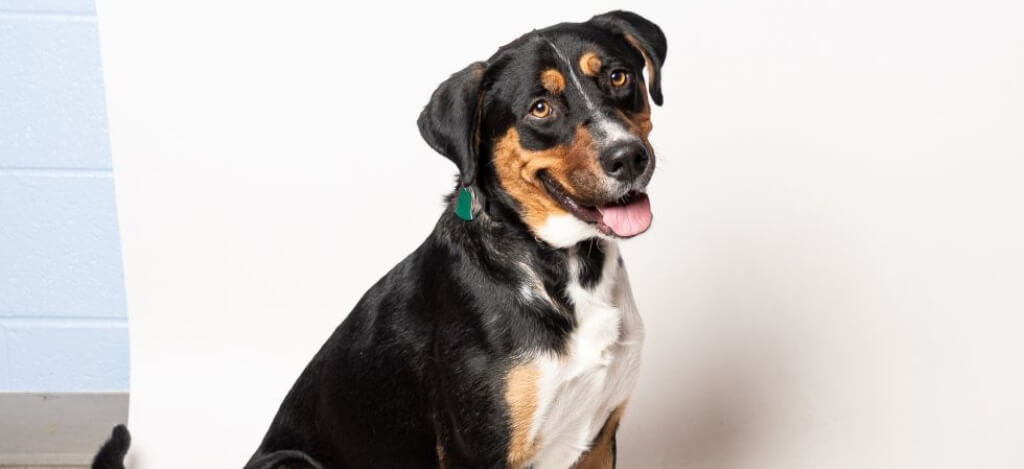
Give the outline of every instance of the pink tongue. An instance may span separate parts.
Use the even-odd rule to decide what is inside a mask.
[[[617,235],[621,237],[629,237],[642,233],[648,229],[652,221],[652,217],[649,199],[646,195],[641,195],[627,205],[615,206],[596,207],[602,216],[602,221]]]

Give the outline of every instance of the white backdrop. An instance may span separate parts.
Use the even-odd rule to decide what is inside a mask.
[[[1024,186],[1024,9],[1020,1],[710,1],[628,5],[662,26],[670,44],[664,75],[665,107],[653,111],[659,166],[651,190],[656,222],[649,233],[624,245],[625,256],[648,331],[644,366],[620,434],[621,468],[1024,468]],[[441,209],[440,197],[450,186],[455,167],[421,142],[414,122],[440,80],[531,28],[590,16],[618,6],[608,2],[521,2],[503,5],[399,5],[378,1],[347,8],[340,2],[108,1],[99,6],[132,339],[131,414],[134,468],[239,467],[252,452],[293,379],[366,288],[426,237]]]

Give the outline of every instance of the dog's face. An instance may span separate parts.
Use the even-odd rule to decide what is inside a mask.
[[[488,61],[475,63],[454,75],[438,88],[419,120],[421,132],[430,145],[460,166],[462,184],[480,186],[484,191],[510,200],[518,216],[534,235],[557,247],[565,247],[595,236],[628,238],[646,231],[652,219],[646,188],[655,168],[655,156],[647,137],[651,130],[649,94],[655,103],[661,105],[660,70],[666,51],[665,37],[656,25],[630,12],[612,12],[583,23],[561,24],[527,34],[498,50]]]

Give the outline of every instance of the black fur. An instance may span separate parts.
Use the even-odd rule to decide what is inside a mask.
[[[462,183],[471,184],[475,177],[478,157],[476,144],[482,80],[486,64],[477,62],[454,74],[435,91],[429,103],[422,112],[418,120],[418,124],[422,137],[434,150],[452,160],[459,167]]]
[[[131,437],[129,432],[124,425],[118,424],[113,429],[110,439],[104,443],[94,458],[92,465],[92,469],[124,469],[124,465],[123,461],[131,442]]]
[[[498,50],[487,62],[476,62],[451,76],[438,88],[417,121],[421,134],[431,147],[453,161],[460,170],[459,185],[472,186],[482,202],[482,216],[468,223],[456,217],[449,206],[423,243],[370,288],[303,371],[281,405],[264,438],[246,468],[437,468],[441,452],[447,468],[506,468],[509,439],[509,419],[504,397],[504,374],[516,358],[535,351],[562,351],[577,322],[565,287],[569,283],[568,256],[578,256],[579,282],[585,289],[599,283],[606,252],[604,241],[594,238],[567,249],[553,247],[535,237],[520,218],[517,201],[501,188],[490,158],[494,139],[515,126],[522,146],[539,150],[567,143],[586,116],[573,114],[570,95],[555,104],[566,117],[550,123],[527,122],[521,117],[538,91],[538,71],[557,62],[553,43],[575,54],[585,47],[598,47],[640,77],[645,53],[654,60],[657,75],[650,85],[651,96],[661,104],[660,71],[666,49],[664,36],[655,24],[629,12],[612,12],[583,23],[565,23],[529,33]],[[644,108],[643,88],[627,90],[600,89],[601,106],[634,113]],[[530,267],[553,297],[551,302],[525,299],[520,290],[525,281],[521,264]],[[120,448],[112,439],[96,459],[109,453],[106,447]],[[643,50],[636,49],[624,36],[632,36]]]
[[[505,467],[508,426],[503,398],[503,372],[517,354],[536,349],[559,349],[576,322],[568,312],[568,298],[557,298],[564,306],[558,309],[540,301],[525,305],[520,293],[521,277],[517,263],[548,267],[538,272],[553,293],[568,282],[566,252],[542,245],[515,228],[501,224],[467,223],[447,213],[424,244],[371,288],[304,371],[285,400],[260,448],[302,450],[328,468],[371,467],[436,468],[438,442],[443,446],[449,467]],[[581,249],[590,266],[605,254],[597,247],[589,252]],[[587,269],[587,277],[598,275]]]

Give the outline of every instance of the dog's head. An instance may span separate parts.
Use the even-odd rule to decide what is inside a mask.
[[[628,238],[648,230],[652,217],[646,189],[655,168],[655,155],[647,138],[651,129],[649,96],[654,103],[661,105],[660,75],[667,48],[665,37],[659,27],[635,13],[616,11],[594,17],[585,23],[565,23],[529,33],[500,48],[488,61],[473,63],[441,84],[418,119],[419,128],[426,142],[460,167],[460,185],[476,187],[491,203],[506,204],[535,236],[557,247],[565,247],[595,236]]]

